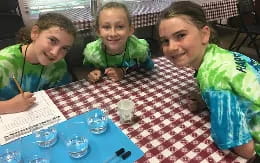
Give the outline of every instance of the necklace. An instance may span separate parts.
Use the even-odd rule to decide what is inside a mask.
[[[22,85],[24,73],[26,61],[26,57],[28,48],[30,44],[29,43],[26,47],[24,57],[22,69],[22,74],[20,82],[20,87],[22,87]],[[35,91],[38,91],[39,87],[38,89],[40,83],[42,74],[44,69],[44,66],[41,67],[40,75],[38,79],[37,84],[35,88]]]
[[[121,68],[123,64],[125,59],[125,56],[127,48],[127,42],[123,53],[122,61],[121,62],[120,66]],[[106,67],[109,67],[108,58],[107,57],[106,50],[106,46],[104,46],[105,55]]]

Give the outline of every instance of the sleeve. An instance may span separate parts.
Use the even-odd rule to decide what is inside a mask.
[[[235,70],[229,69],[229,73],[231,77],[229,79],[232,89],[240,96],[244,98],[253,103],[252,107],[250,108],[254,111],[260,111],[260,64],[255,61],[252,64],[252,59],[243,56],[238,54],[234,54],[235,58],[236,68]]]
[[[95,67],[93,63],[91,63],[90,59],[89,61],[89,56],[91,52],[91,48],[90,48],[89,44],[87,44],[83,52],[84,57],[83,61],[83,65],[84,65],[88,68],[93,69]]]
[[[227,149],[235,147],[244,144],[248,143],[252,139],[251,135],[247,126],[247,122],[246,117],[247,109],[250,105],[247,100],[241,98],[235,94],[229,91],[223,90],[218,91],[216,90],[208,90],[202,93],[203,97],[207,104],[210,110],[211,134],[212,138],[219,148],[223,149]]]
[[[152,59],[151,58],[151,53],[149,49],[147,57],[145,58],[144,62],[141,63],[141,67],[146,69],[147,70],[152,70],[154,67],[154,63]]]

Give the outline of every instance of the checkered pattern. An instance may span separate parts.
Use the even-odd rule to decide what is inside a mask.
[[[162,57],[154,59],[155,65],[155,69],[149,73],[141,70],[138,72],[132,72],[125,77],[121,82],[113,82],[107,79],[95,84],[91,84],[85,80],[78,81],[62,87],[47,90],[46,92],[65,116],[69,118],[88,111],[93,105],[99,106],[106,111],[108,115],[123,131],[134,143],[138,145],[145,154],[142,158],[136,161],[142,163],[173,163],[190,162],[194,163],[209,162],[245,162],[245,160],[233,154],[229,151],[220,151],[214,144],[210,136],[210,131],[209,116],[207,111],[196,114],[191,113],[188,109],[187,98],[191,91],[196,91],[195,86],[195,82],[193,78],[193,71],[190,69],[182,68],[180,69],[171,64],[167,59]],[[137,122],[132,125],[124,125],[119,122],[119,117],[116,108],[116,103],[120,100],[125,98],[132,99],[135,103],[136,109],[135,114]]]
[[[220,1],[204,2],[203,1],[202,6],[206,14],[207,19],[210,20],[217,20],[226,19],[230,17],[233,17],[238,15],[237,6],[237,0],[218,0]]]
[[[136,28],[154,25],[157,23],[160,12],[168,6],[169,6],[171,2],[176,0],[156,0],[152,1],[144,1],[136,3],[137,2],[128,2],[126,3],[132,16],[133,25]],[[202,6],[206,13],[206,16],[209,21],[224,19],[238,15],[237,8],[237,0],[228,0],[202,1],[194,0],[195,2],[198,1]],[[54,11],[65,15],[69,17],[74,23],[78,30],[90,29],[93,23],[94,19],[90,14],[90,7],[86,6],[85,8],[71,8],[66,10]],[[25,10],[29,11],[27,1],[24,2]]]

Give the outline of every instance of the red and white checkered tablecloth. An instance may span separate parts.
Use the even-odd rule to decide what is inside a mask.
[[[191,113],[187,108],[187,95],[192,91],[196,91],[195,82],[193,78],[193,70],[186,68],[178,68],[173,65],[163,57],[154,59],[155,65],[155,70],[148,72],[143,71],[137,72],[132,72],[125,77],[121,82],[113,82],[107,79],[95,84],[91,84],[85,80],[78,81],[62,87],[47,90],[46,92],[65,116],[69,118],[88,111],[91,105],[102,106],[107,112],[109,116],[123,131],[132,141],[138,145],[145,154],[142,158],[136,161],[142,163],[173,163],[190,162],[194,163],[213,162],[246,162],[244,159],[235,155],[229,151],[221,151],[215,146],[210,136],[210,128],[208,111],[204,111],[196,114]],[[130,99],[135,102],[136,108],[135,114],[137,118],[137,122],[132,125],[124,125],[120,124],[118,114],[116,110],[116,103],[120,100],[126,98]]]
[[[156,0],[152,1],[146,1],[136,2],[132,1],[125,2],[132,16],[132,21],[135,28],[143,27],[148,26],[154,25],[157,23],[159,15],[161,11],[170,5],[172,1],[177,1],[175,0]],[[216,0],[214,1],[207,1],[199,2],[202,6],[206,13],[206,16],[209,21],[224,19],[238,15],[237,8],[237,0]],[[90,6],[85,6],[85,8],[69,8],[65,10],[60,10],[54,11],[65,15],[71,19],[78,30],[83,30],[91,28],[94,22],[94,17],[91,16],[90,11],[91,11]],[[195,2],[197,0],[192,0]],[[28,9],[28,5],[26,8]]]

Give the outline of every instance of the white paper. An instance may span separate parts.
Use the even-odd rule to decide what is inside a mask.
[[[36,97],[36,103],[28,110],[24,112],[8,114],[0,115],[0,144],[2,145],[16,139],[30,134],[32,130],[32,125],[35,129],[35,125],[38,128],[42,128],[47,127],[59,122],[65,121],[66,119],[57,107],[45,92],[45,91],[34,92],[34,97]]]

